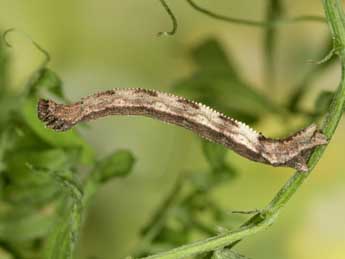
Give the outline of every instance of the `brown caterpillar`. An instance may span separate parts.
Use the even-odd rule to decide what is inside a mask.
[[[327,144],[327,139],[317,128],[315,123],[284,139],[274,139],[268,138],[258,133],[245,124],[224,115],[202,104],[177,96],[153,90],[134,88],[132,89],[115,89],[102,92],[83,98],[78,102],[68,105],[58,104],[51,100],[39,100],[38,107],[38,116],[48,127],[58,131],[68,130],[79,122],[91,120],[110,115],[142,115],[184,127],[213,142],[221,144],[241,155],[251,160],[275,166],[291,167],[303,172],[308,172],[307,159],[311,150],[317,146]]]

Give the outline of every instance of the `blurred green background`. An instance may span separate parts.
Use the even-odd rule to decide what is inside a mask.
[[[287,95],[308,70],[315,66],[306,61],[321,58],[318,54],[329,34],[328,26],[318,23],[301,23],[279,27],[276,56],[276,73],[273,91],[265,86],[263,59],[263,29],[253,28],[216,21],[195,11],[184,0],[168,1],[179,22],[177,34],[171,37],[156,37],[157,32],[171,29],[171,21],[158,1],[62,0],[58,1],[36,0],[0,0],[0,30],[14,27],[27,33],[50,53],[52,59],[50,66],[63,80],[65,93],[69,100],[77,100],[81,97],[102,90],[119,87],[141,87],[169,91],[176,82],[190,75],[195,66],[190,57],[190,49],[211,37],[218,39],[229,55],[233,57],[243,77],[273,100],[277,102],[284,102]],[[172,187],[179,172],[189,170],[204,170],[207,166],[200,147],[200,140],[189,131],[145,118],[108,117],[92,123],[81,131],[96,150],[98,157],[102,157],[119,148],[131,149],[137,159],[133,173],[127,178],[107,183],[96,196],[90,208],[84,225],[78,250],[79,258],[122,258],[129,255],[138,242],[138,231],[150,218],[156,208]],[[238,245],[237,250],[251,258],[260,259],[322,259],[345,259],[345,167],[342,162],[345,151],[345,124],[342,122],[321,161],[311,176],[285,208],[274,225],[267,231],[247,239]],[[239,173],[235,180],[216,189],[212,194],[226,210],[248,210],[264,207],[293,172],[289,169],[270,167],[248,161],[229,151],[226,158],[235,166]],[[8,51],[11,57],[10,70],[10,79],[14,91],[21,91],[29,76],[42,61],[42,56],[21,33],[13,33],[8,38],[14,48]],[[258,20],[264,19],[266,0],[218,1],[199,0],[200,5],[224,14]],[[339,64],[335,63],[318,76],[302,106],[311,107],[320,90],[335,90],[339,79]],[[323,15],[321,0],[292,0],[284,2],[289,15],[294,16],[305,14]],[[277,116],[269,114],[255,126],[260,131],[272,136],[293,127]]]

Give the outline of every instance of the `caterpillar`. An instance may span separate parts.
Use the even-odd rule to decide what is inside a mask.
[[[81,121],[87,121],[110,115],[137,115],[149,117],[186,128],[208,140],[223,145],[250,160],[274,166],[290,167],[302,172],[308,172],[307,160],[311,151],[317,146],[327,144],[327,137],[313,124],[283,139],[274,139],[266,137],[252,129],[244,123],[229,117],[207,106],[188,99],[159,91],[139,88],[129,88],[127,89],[114,89],[94,94],[83,98],[79,101],[71,104],[59,104],[51,100],[40,99],[38,103],[38,117],[47,127],[57,131],[66,131]]]

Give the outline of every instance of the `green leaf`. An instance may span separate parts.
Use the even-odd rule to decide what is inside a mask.
[[[37,105],[38,99],[35,97],[29,97],[24,103],[21,110],[21,113],[25,122],[33,131],[38,136],[44,141],[53,147],[58,148],[69,148],[80,149],[81,153],[81,158],[83,163],[88,164],[92,163],[94,159],[94,154],[91,148],[77,132],[75,129],[70,130],[66,132],[61,132],[57,133],[50,129],[46,128],[42,122],[38,119],[37,114]]]
[[[213,39],[208,39],[198,46],[192,49],[191,53],[193,61],[203,70],[214,69],[222,69],[226,68],[228,71],[230,76],[235,79],[239,79],[239,75],[236,69],[235,63],[233,59],[229,57],[221,45],[217,40]]]
[[[74,258],[75,248],[78,242],[84,207],[83,201],[84,195],[83,191],[70,176],[67,172],[63,175],[50,171],[46,171],[46,173],[52,177],[62,188],[66,198],[61,201],[58,211],[59,218],[57,223],[48,238],[47,244],[45,248],[45,253],[49,259],[70,259]],[[34,167],[33,170],[37,170]]]
[[[115,177],[122,177],[126,176],[130,173],[135,161],[134,155],[128,151],[124,150],[120,150],[115,152],[97,163],[95,170],[92,175],[93,179],[95,179],[99,182],[105,182]]]
[[[210,171],[204,172],[196,171],[198,172],[193,172],[189,175],[188,179],[191,183],[194,189],[198,190],[200,192],[205,192],[209,190],[213,185],[213,177],[211,172]]]
[[[206,141],[203,141],[203,152],[211,168],[211,175],[212,179],[211,183],[214,184],[212,185],[224,182],[225,180],[229,180],[233,178],[236,174],[236,170],[225,161],[226,157],[227,149],[224,147],[218,144]]]
[[[41,175],[38,176],[32,173],[32,172],[28,165],[39,168],[44,168],[48,170],[55,171],[60,171],[68,169],[72,167],[76,162],[77,154],[73,154],[73,152],[66,152],[61,149],[51,149],[47,150],[42,150],[38,151],[34,150],[16,150],[7,155],[8,156],[6,160],[7,166],[7,170],[10,172],[8,176],[12,183],[21,184],[39,184],[46,183],[48,179],[50,181],[49,177],[44,177]]]
[[[304,97],[306,96],[312,86],[312,83],[319,77],[321,73],[327,71],[327,69],[337,61],[337,55],[333,55],[333,57],[327,62],[313,66],[310,71],[306,73],[303,79],[292,89],[294,89],[290,95],[287,99],[288,100],[287,105],[287,109],[292,112],[295,113],[299,111],[299,106]],[[322,58],[328,54],[330,50],[334,48],[334,39],[330,37],[324,43],[324,45],[318,55],[318,56]]]
[[[273,111],[273,108],[268,100],[264,96],[253,90],[241,82],[233,80],[229,75],[227,70],[205,70],[203,71],[199,70],[193,74],[190,78],[180,81],[175,84],[173,89],[176,94],[188,97],[194,100],[205,104],[239,120],[244,120],[240,117],[234,117],[243,114],[245,118],[252,118],[256,121],[261,114],[269,111]]]
[[[0,96],[0,128],[4,128],[8,127],[8,123],[10,118],[11,118],[13,111],[14,111],[19,108],[18,104],[19,105],[21,98],[17,96],[6,95],[6,97],[2,98]]]
[[[11,241],[24,241],[31,240],[44,237],[48,234],[52,227],[55,222],[55,217],[52,213],[48,213],[44,211],[32,211],[32,213],[28,215],[20,215],[20,208],[15,208],[13,213],[9,216],[0,218],[0,239]]]
[[[7,251],[1,247],[0,248],[0,258],[3,259],[15,259],[15,258],[13,255],[12,256],[10,251]]]
[[[198,190],[202,192],[208,191],[211,188],[217,187],[216,186],[234,178],[237,174],[236,170],[225,161],[227,150],[222,146],[218,144],[207,141],[202,141],[202,147],[204,155],[211,169],[205,172],[199,172],[201,171],[195,172],[190,174],[189,178],[194,187]]]
[[[259,116],[266,112],[270,112],[275,113],[281,111],[271,101],[257,90],[253,88],[241,78],[236,69],[236,66],[232,60],[226,56],[225,52],[216,40],[211,39],[192,50],[192,58],[198,66],[197,70],[189,77],[175,83],[172,90],[177,94],[182,95],[203,103],[240,120],[248,122],[254,122],[258,120]]]
[[[44,258],[55,259],[70,259],[74,258],[74,253],[79,237],[79,231],[81,222],[82,212],[80,207],[75,200],[71,199],[71,203],[64,200],[62,208],[63,213],[48,238],[44,253],[46,254]]]
[[[49,53],[45,50],[38,44],[32,40],[32,42],[35,46],[41,52],[45,55],[45,60],[42,64],[32,75],[28,81],[27,86],[27,91],[30,96],[38,96],[41,89],[45,89],[49,92],[63,99],[64,99],[64,96],[62,88],[62,82],[55,72],[46,67],[50,61],[50,57]]]
[[[47,143],[43,140],[27,125],[23,119],[23,117],[20,112],[20,106],[19,111],[15,111],[11,113],[7,122],[7,127],[13,137],[14,141],[12,151],[17,150],[21,151],[26,150],[35,150],[33,151],[50,149],[53,147]]]
[[[9,127],[0,132],[0,173],[4,171],[6,168],[5,155],[8,151],[8,150],[12,149],[16,138],[16,136],[14,133],[12,128],[10,127]]]
[[[70,170],[75,166],[78,160],[78,154],[72,151],[66,152],[61,149],[53,149],[37,151],[32,149],[24,150],[17,149],[7,154],[6,163],[6,169],[5,173],[8,184],[4,186],[3,191],[4,199],[19,206],[38,206],[46,203],[57,197],[60,192],[60,189],[56,182],[48,172],[52,172],[51,174],[58,172],[66,177],[71,177],[72,174]],[[33,168],[43,168],[45,172],[39,172],[39,170],[33,170]]]
[[[226,148],[218,144],[207,141],[203,141],[202,144],[203,152],[212,169],[218,169],[223,167],[224,165],[225,156],[227,152]]]
[[[51,93],[63,99],[64,99],[63,89],[62,86],[62,82],[61,80],[56,73],[51,70],[47,68],[43,68],[37,71],[36,71],[32,77],[29,81],[29,94],[32,95],[37,95],[39,91],[39,90],[44,89],[48,90]]]
[[[44,206],[57,198],[60,193],[60,188],[52,182],[48,182],[46,185],[40,184],[30,184],[20,185],[14,184],[4,185],[3,190],[3,197],[4,201],[10,203],[14,206],[23,207],[40,207]]]
[[[237,176],[237,170],[229,164],[224,164],[223,167],[216,170],[213,170],[213,176],[214,184],[221,184],[233,179]]]

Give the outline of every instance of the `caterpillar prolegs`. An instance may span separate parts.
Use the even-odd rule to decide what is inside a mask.
[[[327,144],[327,138],[318,130],[316,125],[312,124],[306,128],[301,130],[286,138],[280,139],[274,139],[268,138],[255,131],[245,124],[222,114],[202,104],[174,95],[153,90],[136,88],[128,89],[114,89],[99,93],[83,98],[78,102],[66,105],[58,104],[51,100],[41,99],[38,104],[38,116],[48,127],[58,131],[66,131],[81,121],[87,121],[110,115],[139,115],[149,117],[186,128],[213,142],[221,144],[241,155],[251,160],[275,166],[282,166],[294,168],[302,172],[308,172],[307,159],[311,150],[317,146]]]

